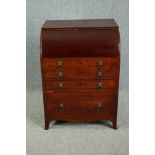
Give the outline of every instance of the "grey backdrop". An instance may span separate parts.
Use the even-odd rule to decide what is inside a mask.
[[[128,40],[129,36],[128,29],[128,22],[129,18],[128,13],[128,0],[27,0],[27,48],[27,69],[26,67],[27,73],[27,154],[30,155],[79,155],[93,155],[95,154],[100,155],[127,155],[128,153],[128,51]],[[72,123],[68,124],[57,124],[51,129],[47,131],[43,130],[44,124],[43,106],[42,99],[41,86],[39,45],[40,31],[41,27],[45,20],[50,19],[96,19],[109,18],[114,18],[120,27],[121,41],[121,63],[120,86],[119,102],[118,113],[118,130],[116,131],[101,123],[87,124],[76,124]]]

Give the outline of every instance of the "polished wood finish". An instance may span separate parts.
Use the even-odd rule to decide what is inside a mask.
[[[103,75],[103,79],[108,78],[112,78],[116,76],[117,76],[118,68],[119,64],[119,60],[118,58],[114,58],[106,57],[107,58],[102,57],[98,57],[76,58],[77,57],[68,58],[64,57],[66,58],[57,59],[59,58],[54,58],[46,59],[46,57],[43,61],[43,66],[44,78],[47,79],[57,80],[58,73],[59,71],[63,72],[64,76],[64,80],[71,80],[90,79],[97,79],[97,72],[102,71]],[[97,66],[98,61],[99,61],[102,60],[103,62],[103,67],[99,68]],[[57,65],[58,60],[63,62],[63,65],[60,69]]]
[[[120,40],[119,29],[115,21],[111,19],[104,20],[91,20],[47,21],[44,24],[41,31],[40,46],[42,82],[44,106],[45,122],[45,129],[48,129],[50,121],[57,120],[61,120],[79,122],[95,121],[105,119],[110,120],[113,124],[113,128],[117,129],[117,117],[118,97],[119,81],[120,59],[119,44]]]
[[[66,81],[62,81],[56,80],[58,81],[50,80],[45,80],[44,82],[44,86],[46,91],[66,91],[83,90],[92,90],[96,91],[94,90],[101,91],[113,91],[115,89],[116,83],[115,85],[115,80],[111,79],[109,80],[99,80],[101,81],[97,80],[76,80],[72,81],[70,80]],[[103,84],[102,85],[102,88],[98,88],[99,83]],[[61,82],[63,85],[63,87],[61,87]]]
[[[43,30],[60,30],[73,29],[71,30],[75,29],[79,30],[84,29],[88,30],[88,29],[92,30],[101,29],[118,29],[118,25],[117,24],[114,20],[115,19],[94,19],[92,20],[49,20],[45,21],[45,22],[42,27]]]

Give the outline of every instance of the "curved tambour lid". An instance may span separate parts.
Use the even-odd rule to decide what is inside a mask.
[[[96,19],[94,20],[49,20],[44,22],[41,32],[41,46],[42,56],[48,57],[75,56],[113,56],[118,55],[119,51],[119,33],[118,26],[114,20],[112,19]]]

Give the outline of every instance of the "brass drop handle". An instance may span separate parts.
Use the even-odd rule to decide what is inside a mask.
[[[63,86],[63,82],[60,82],[59,84],[59,88],[63,89],[61,88],[65,87]]]
[[[103,107],[101,103],[97,103],[96,108],[97,110],[101,110]]]
[[[98,82],[97,85],[97,89],[102,89],[103,87],[102,82]]]
[[[61,68],[63,64],[62,61],[58,61],[57,64],[59,68]]]
[[[63,80],[63,73],[62,72],[58,72],[58,80]]]
[[[64,104],[62,103],[59,104],[59,109],[62,110],[64,110]]]
[[[97,74],[97,78],[100,79],[102,79],[103,75],[102,77],[102,72],[98,72]]]
[[[103,65],[103,61],[101,60],[99,60],[97,64],[98,68],[101,68]]]

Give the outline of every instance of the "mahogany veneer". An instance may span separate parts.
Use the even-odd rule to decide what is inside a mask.
[[[113,19],[98,20],[65,20],[45,21],[41,30],[40,44],[41,54],[40,58],[41,62],[42,83],[43,91],[45,122],[45,129],[48,129],[50,121],[57,120],[61,120],[79,122],[84,122],[101,120],[105,119],[111,121],[114,129],[117,129],[117,117],[118,97],[119,83],[120,61],[120,53],[119,48],[120,38],[118,25],[116,23]]]

